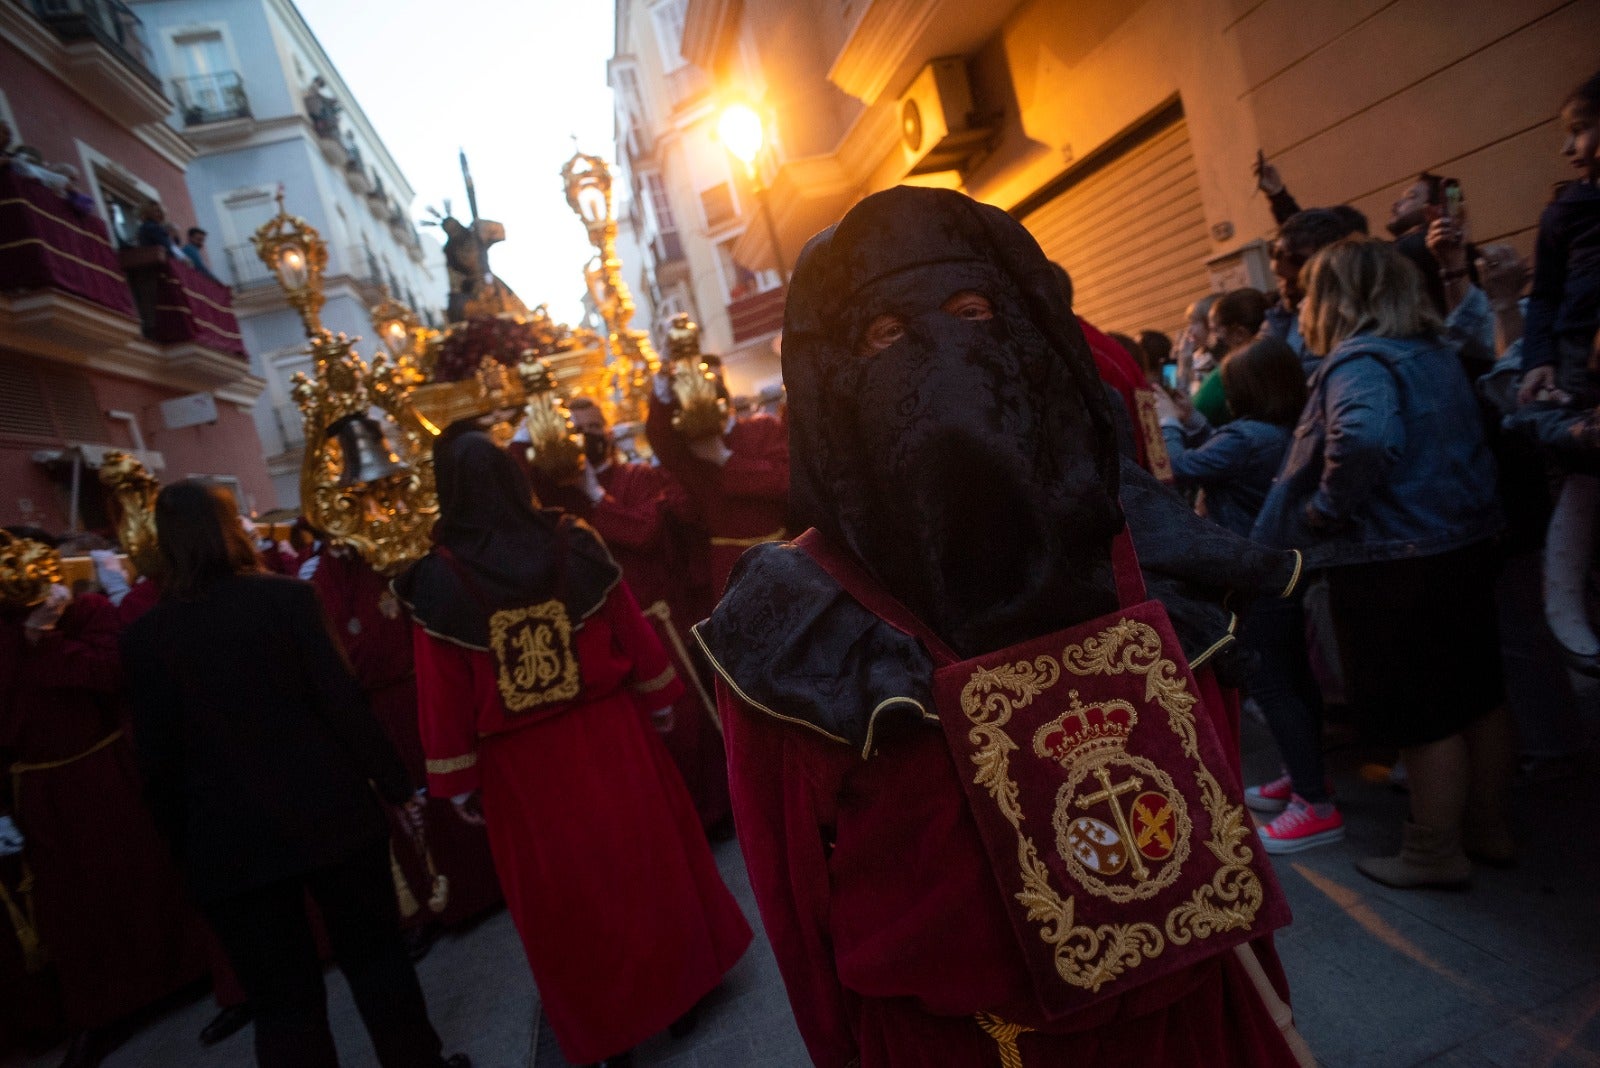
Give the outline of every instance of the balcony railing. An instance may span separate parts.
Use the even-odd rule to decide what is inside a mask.
[[[652,245],[652,250],[656,266],[658,270],[663,266],[683,260],[685,255],[680,236],[676,231],[669,231],[658,234]]]
[[[245,243],[225,248],[225,257],[233,287],[238,290],[277,285],[276,274],[261,261],[252,243]],[[355,244],[344,250],[342,261],[336,258],[328,270],[329,275],[344,274],[359,284],[373,288],[393,281],[392,271],[387,274],[377,256],[364,244]],[[398,292],[398,286],[393,286],[391,292]]]
[[[224,250],[229,274],[235,289],[241,290],[276,284],[276,274],[262,262],[252,244],[244,243],[239,245],[229,246]]]
[[[666,75],[667,93],[671,107],[675,110],[695,101],[709,92],[713,84],[709,75],[698,67],[691,64],[686,64]]]
[[[232,295],[227,285],[202,273],[183,258],[159,247],[135,247],[120,250],[118,255],[139,312],[144,336],[163,345],[191,344],[245,359],[246,352],[232,304]]]
[[[249,118],[251,114],[249,103],[241,80],[237,72],[226,72],[173,79],[173,85],[177,99],[179,113],[185,126],[190,127],[231,120]]]
[[[786,291],[784,287],[780,286],[769,290],[744,297],[729,303],[727,307],[733,339],[736,344],[782,330]]]
[[[63,41],[94,40],[118,55],[145,80],[158,89],[161,83],[153,71],[153,62],[142,22],[122,0],[32,0],[32,7],[38,18],[52,29]]]

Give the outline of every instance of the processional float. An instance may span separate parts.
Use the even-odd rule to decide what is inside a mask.
[[[464,153],[461,161],[471,215],[465,222],[452,215],[448,200],[430,223],[443,230],[450,288],[445,328],[433,329],[386,290],[370,313],[381,348],[368,359],[358,353],[357,340],[328,330],[321,322],[328,248],[315,227],[287,211],[280,188],[277,214],[255,232],[251,242],[303,322],[313,367],[292,380],[292,397],[302,414],[305,446],[300,476],[302,513],[328,544],[352,551],[377,572],[391,576],[427,553],[438,510],[432,444],[445,429],[464,420],[478,424],[501,445],[509,444],[519,422],[528,427],[528,460],[557,483],[582,476],[583,446],[571,425],[565,402],[582,395],[599,405],[619,434],[638,434],[660,362],[647,333],[631,327],[635,308],[618,256],[611,170],[603,159],[579,152],[560,172],[567,201],[583,222],[596,252],[585,268],[585,279],[606,333],[556,323],[543,305],[530,309],[488,268],[488,249],[506,236],[503,225],[481,217]],[[131,571],[151,575],[159,568],[153,507],[159,484],[130,453],[108,452],[100,470]],[[728,413],[699,351],[697,328],[680,314],[670,329],[669,372],[680,407],[674,423],[690,439],[721,432]],[[37,603],[63,575],[63,560],[46,545],[6,536],[0,544],[0,598],[12,603]],[[429,908],[443,911],[449,882],[434,866],[424,840],[414,842],[433,882]],[[409,916],[420,909],[391,857],[402,912]],[[88,560],[70,559],[67,573],[94,573]]]

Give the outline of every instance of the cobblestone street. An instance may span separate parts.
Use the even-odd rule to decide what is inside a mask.
[[[1345,843],[1280,859],[1277,866],[1296,918],[1277,941],[1292,984],[1298,1022],[1322,1064],[1335,1068],[1481,1065],[1514,1068],[1600,1065],[1600,857],[1594,847],[1593,816],[1600,811],[1600,769],[1593,761],[1556,781],[1518,783],[1518,820],[1525,833],[1522,864],[1509,872],[1479,869],[1471,892],[1397,892],[1367,882],[1350,865],[1353,858],[1395,847],[1406,798],[1360,764],[1382,755],[1346,747],[1334,751],[1332,762],[1350,832]],[[508,916],[501,910],[467,931],[442,939],[419,967],[431,1012],[448,1051],[467,1051],[478,1068],[560,1068],[567,1064],[538,1015],[538,1000]],[[679,1041],[662,1034],[638,1049],[638,1064],[669,1068],[783,1068],[808,1064],[769,946],[760,936],[705,1007],[698,1031]],[[104,1062],[106,1068],[247,1068],[252,1062],[249,1029],[208,1050],[194,1038],[215,1009],[207,995],[150,1022]],[[330,1005],[344,1063],[351,1068],[377,1068],[342,978],[329,972]],[[753,925],[758,921],[737,844],[729,841],[716,849],[721,870]],[[1246,724],[1246,765],[1255,782],[1274,770],[1271,747],[1261,727]],[[61,1050],[6,1062],[5,1068],[54,1068]]]

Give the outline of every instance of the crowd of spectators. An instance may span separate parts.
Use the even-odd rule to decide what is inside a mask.
[[[46,162],[39,150],[30,145],[13,143],[14,131],[8,123],[0,119],[0,166],[20,177],[43,185],[61,197],[78,216],[96,215],[95,201],[79,186],[80,172],[73,165],[63,162]],[[182,232],[166,218],[164,207],[157,201],[150,201],[141,208],[135,241],[138,246],[163,248],[214,281],[220,281],[212,272],[204,251],[207,232],[195,225]]]
[[[1191,306],[1177,346],[1155,331],[1111,336],[1133,356],[1153,386],[1174,486],[1216,523],[1268,545],[1300,550],[1309,578],[1293,597],[1248,608],[1239,637],[1253,664],[1248,692],[1277,741],[1285,774],[1248,790],[1268,852],[1287,853],[1340,840],[1345,829],[1323,758],[1325,713],[1355,725],[1362,737],[1398,752],[1392,776],[1411,796],[1399,855],[1357,862],[1364,874],[1395,887],[1465,883],[1473,861],[1498,865],[1515,861],[1504,797],[1516,766],[1558,767],[1587,741],[1574,674],[1600,675],[1600,642],[1589,623],[1584,591],[1592,561],[1600,447],[1600,74],[1575,90],[1563,105],[1564,155],[1577,173],[1559,187],[1541,219],[1532,269],[1511,245],[1474,245],[1462,186],[1455,179],[1424,172],[1395,200],[1380,240],[1362,212],[1348,205],[1302,208],[1263,155],[1254,169],[1280,228],[1269,250],[1276,291],[1243,288],[1211,295]]]

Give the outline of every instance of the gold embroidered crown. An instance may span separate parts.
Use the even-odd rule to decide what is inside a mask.
[[[1089,756],[1118,751],[1125,747],[1138,718],[1135,709],[1125,701],[1117,700],[1086,706],[1081,703],[1077,691],[1070,691],[1071,706],[1067,712],[1043,725],[1035,734],[1034,749],[1038,756],[1055,758],[1065,766]]]

